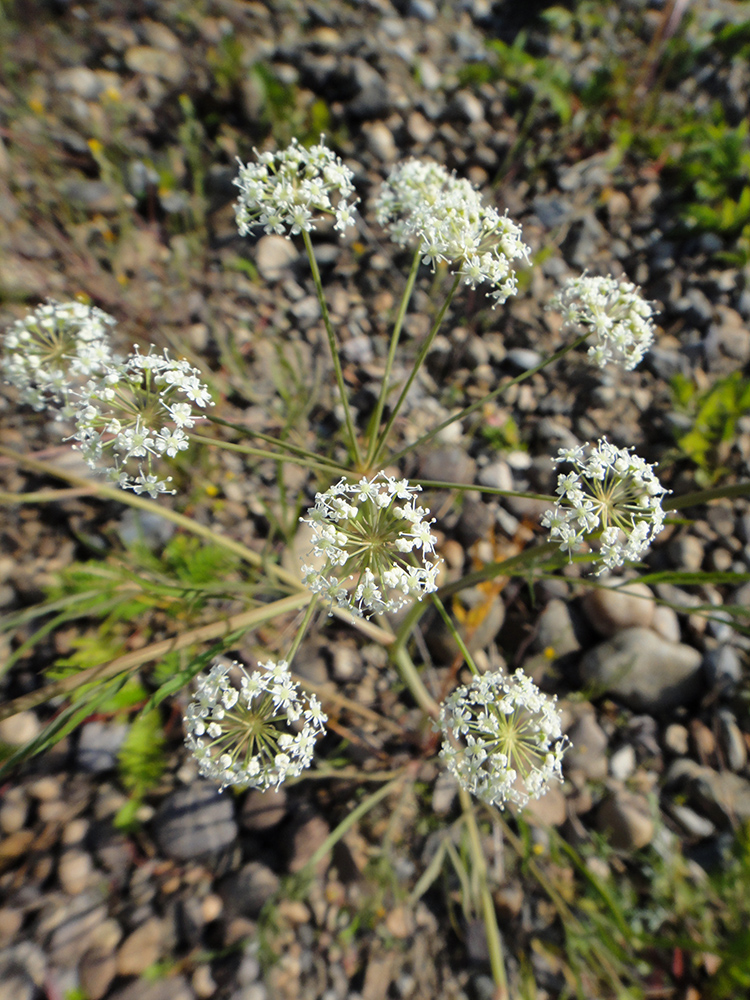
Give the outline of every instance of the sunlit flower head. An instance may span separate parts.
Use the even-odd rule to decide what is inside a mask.
[[[115,319],[98,308],[75,301],[60,303],[50,301],[38,307],[24,318],[14,322],[3,338],[2,379],[20,389],[20,401],[40,411],[52,404],[65,404],[70,390],[90,376],[102,372],[105,366],[114,360],[109,330],[116,324]]]
[[[462,786],[477,797],[492,805],[502,806],[508,801],[523,807],[530,799],[537,799],[547,791],[551,782],[561,780],[561,761],[568,744],[561,731],[561,718],[555,699],[542,694],[529,677],[520,670],[510,677],[498,671],[474,677],[469,685],[459,687],[440,705],[439,726],[443,734],[443,745],[439,755]]]
[[[200,372],[186,361],[171,359],[165,349],[163,355],[141,354],[137,346],[124,362],[106,365],[103,375],[89,380],[82,389],[74,393],[76,429],[73,438],[90,468],[105,473],[118,487],[154,497],[168,490],[169,477],[163,479],[158,470],[158,461],[164,456],[172,458],[189,447],[187,432],[203,415],[200,411],[213,404],[207,386],[200,380]]]
[[[302,565],[304,583],[314,592],[360,616],[397,610],[414,598],[419,599],[437,589],[436,578],[440,560],[427,558],[434,553],[435,536],[430,533],[429,511],[417,505],[415,497],[421,488],[381,473],[368,480],[364,478],[357,483],[348,483],[343,479],[323,493],[318,493],[308,517],[300,519],[312,527],[312,552],[326,563],[319,569],[310,565]]]
[[[392,239],[400,245],[416,245],[423,257],[423,261],[433,266],[442,261],[448,262],[454,272],[472,289],[485,282],[494,287],[491,293],[496,305],[515,293],[517,285],[512,260],[528,260],[530,249],[522,242],[520,226],[494,208],[483,204],[479,193],[467,180],[458,178],[436,163],[411,158],[395,168],[383,185],[376,201],[377,223],[386,227]]]
[[[236,221],[241,235],[246,235],[254,226],[262,226],[265,232],[288,236],[314,229],[317,215],[332,215],[336,218],[335,228],[343,233],[349,225],[354,225],[353,210],[357,200],[354,196],[353,173],[325,144],[321,135],[321,142],[309,148],[302,146],[294,138],[286,149],[275,152],[256,153],[256,163],[240,164],[239,174],[234,183],[241,191],[235,207]]]
[[[305,696],[293,679],[285,661],[269,661],[250,673],[240,663],[215,660],[208,674],[199,677],[194,700],[190,702],[184,717],[185,742],[198,762],[201,775],[220,783],[222,789],[230,784],[265,790],[279,786],[286,778],[296,777],[311,764],[315,742],[324,731],[327,719],[315,695]]]
[[[598,555],[603,564],[600,573],[639,558],[662,528],[665,515],[661,503],[663,495],[668,492],[660,483],[653,471],[653,467],[628,449],[620,449],[603,438],[595,446],[587,445],[571,449],[560,449],[555,465],[566,464],[572,466],[572,471],[558,476],[557,494],[559,498],[554,508],[546,512],[541,523],[549,528],[552,539],[560,542],[562,550],[570,553],[579,548],[586,535],[600,530],[601,549]]]
[[[651,304],[643,298],[634,284],[609,277],[584,276],[567,279],[560,291],[552,299],[548,307],[563,314],[563,328],[578,327],[589,331],[595,342],[588,349],[588,358],[600,368],[609,363],[619,364],[627,370],[633,369],[642,359],[652,343],[655,329]]]

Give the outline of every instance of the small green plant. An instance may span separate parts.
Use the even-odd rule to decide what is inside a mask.
[[[681,375],[676,376],[670,381],[677,410],[689,418],[692,424],[689,430],[676,433],[676,444],[681,454],[697,466],[696,480],[702,485],[713,485],[726,471],[725,466],[735,440],[738,420],[750,411],[750,381],[739,372],[735,372],[719,380],[708,390],[700,392],[694,382]]]

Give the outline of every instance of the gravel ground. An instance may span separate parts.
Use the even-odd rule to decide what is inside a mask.
[[[663,161],[625,154],[589,107],[579,104],[565,126],[544,100],[524,122],[515,81],[465,74],[488,63],[488,39],[512,43],[524,28],[536,56],[557,56],[579,82],[616,58],[642,69],[632,100],[644,100],[674,5],[623,3],[621,15],[639,31],[618,33],[604,25],[567,47],[537,19],[545,4],[371,0],[292,4],[236,0],[49,3],[17,4],[4,23],[0,96],[0,320],[3,326],[46,297],[69,299],[82,292],[118,319],[120,343],[168,346],[203,365],[226,400],[222,415],[273,434],[291,419],[310,442],[336,428],[335,401],[314,289],[298,246],[275,236],[238,237],[232,208],[234,159],[267,142],[324,129],[355,173],[364,216],[359,231],[338,244],[332,232],[316,238],[356,413],[368,414],[383,369],[389,318],[398,302],[404,257],[382,241],[368,202],[389,167],[410,155],[429,156],[469,178],[521,223],[538,262],[506,305],[492,313],[480,291],[457,298],[396,428],[405,444],[509,375],[526,371],[562,343],[559,326],[544,306],[565,276],[581,272],[627,274],[660,309],[659,342],[635,372],[593,371],[571,357],[509,392],[472,427],[461,425],[408,461],[408,475],[547,493],[554,486],[551,453],[602,434],[661,465],[664,483],[676,493],[696,489],[695,468],[674,450],[674,429],[686,426],[668,384],[677,373],[705,388],[750,362],[750,268],[716,255],[731,248],[725,236],[676,230],[677,199]],[[402,698],[381,647],[336,624],[302,645],[294,669],[396,723],[386,732],[343,712],[339,720],[358,774],[413,762],[413,777],[391,803],[350,831],[304,892],[286,893],[269,922],[260,911],[359,799],[360,779],[301,783],[277,794],[222,794],[200,780],[182,748],[179,712],[166,720],[168,769],[139,810],[137,831],[120,833],[111,821],[128,799],[116,769],[128,718],[95,717],[0,788],[0,999],[177,1000],[356,1000],[490,997],[492,992],[481,922],[460,908],[455,883],[410,905],[398,887],[412,887],[435,854],[438,834],[458,816],[456,787],[438,769],[416,711]],[[561,700],[570,741],[565,783],[527,811],[529,843],[563,882],[574,870],[548,856],[557,833],[581,850],[602,832],[614,852],[597,863],[617,878],[639,849],[685,855],[695,879],[719,860],[731,831],[750,818],[749,725],[745,699],[748,640],[722,611],[725,603],[750,609],[750,585],[633,583],[627,593],[583,587],[575,566],[529,590],[515,580],[462,595],[464,612],[482,606],[466,637],[479,662],[523,668]],[[4,507],[0,561],[0,611],[26,608],[73,561],[127,546],[140,530],[124,506],[79,496],[43,507]],[[560,922],[494,827],[486,841],[492,887],[514,984],[525,954],[541,999],[569,995],[554,949],[561,940]],[[450,575],[511,555],[540,532],[538,502],[474,494],[460,505],[435,493],[430,499]],[[269,530],[268,509],[279,512],[276,468],[223,452],[194,476],[214,484],[202,492],[184,472],[189,513],[260,551]],[[750,509],[744,499],[725,499],[686,511],[690,518],[668,526],[647,558],[648,570],[747,574],[750,566]],[[706,3],[681,30],[698,53],[693,71],[659,95],[677,121],[720,101],[732,125],[748,116],[748,64],[698,44],[707,32],[743,22],[742,3]],[[10,390],[0,401],[3,443],[77,472],[81,462],[44,415],[20,410]],[[3,700],[33,691],[53,658],[74,651],[76,635],[58,628],[0,680]],[[649,957],[651,996],[696,1000],[710,964],[679,974],[670,956]],[[453,683],[455,647],[436,621],[426,629],[427,678],[436,693]],[[744,479],[750,454],[750,419],[741,416],[721,456],[724,483]],[[0,741],[14,746],[34,737],[58,705],[0,722]],[[432,278],[424,269],[405,328],[409,344],[427,331]],[[2,459],[2,489],[13,492],[60,484]],[[174,634],[174,620],[156,611],[147,635],[127,634],[125,649]],[[171,526],[142,522],[145,540],[156,552],[171,538]],[[291,502],[316,485],[293,470],[284,483]],[[3,656],[29,637],[24,625],[0,637]],[[284,400],[276,392],[279,371],[293,388]],[[714,605],[710,621],[689,608]]]

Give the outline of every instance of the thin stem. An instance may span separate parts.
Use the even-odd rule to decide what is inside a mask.
[[[208,421],[214,424],[227,427],[247,436],[253,437],[286,450],[291,453],[308,458],[312,461],[329,464],[334,471],[345,473],[347,468],[336,461],[319,455],[303,447],[273,436],[250,428],[246,426],[211,415],[207,414],[205,416]]]
[[[322,281],[309,233],[304,229],[302,234],[310,265],[317,296],[321,309],[321,313],[328,339],[337,384],[352,452],[357,469],[362,468],[362,460],[358,441],[351,414],[335,336],[323,290]]]
[[[51,464],[19,453],[0,444],[0,454],[12,458],[25,468],[66,481],[90,492],[94,496],[116,501],[128,506],[160,516],[188,532],[201,537],[237,555],[255,567],[263,569],[279,581],[298,590],[302,588],[301,581],[291,573],[272,563],[267,563],[262,556],[238,542],[221,534],[210,528],[153,501],[129,492],[81,477]]]
[[[377,438],[377,443],[373,456],[373,464],[377,464],[381,454],[385,446],[393,424],[435,338],[460,281],[460,274],[457,274],[445,300],[428,335],[425,339],[416,357],[409,375],[404,385],[396,403],[383,430]],[[380,464],[392,464],[390,460]]]
[[[488,402],[500,396],[512,386],[521,383],[582,344],[591,334],[585,334],[551,355],[539,364],[502,384],[492,391],[459,412],[449,417],[416,441],[400,451],[389,456],[385,464],[396,464],[402,457],[426,443],[447,427],[457,421],[461,420],[475,412]]]
[[[415,253],[392,333],[390,345],[375,411],[371,421],[372,432],[365,461],[366,467],[370,470],[379,442],[378,433],[386,400],[388,395],[390,377],[401,332],[406,312],[412,293],[421,260],[421,255],[419,248]]]
[[[558,496],[554,496],[525,491],[508,490],[477,484],[465,484],[419,479],[410,479],[409,482],[413,485],[418,485],[426,489],[454,490],[459,491],[473,491],[493,495],[536,500],[547,503],[556,503],[560,500]]]
[[[427,690],[405,646],[392,649],[392,656],[401,677],[419,706],[430,718],[437,718],[439,714],[439,707],[437,703]]]
[[[304,617],[298,629],[292,644],[285,658],[288,663],[291,663],[307,630],[310,622],[317,608],[319,601],[319,595],[314,594],[305,611]]]
[[[107,679],[128,671],[133,671],[148,662],[161,659],[169,653],[238,632],[246,631],[274,618],[298,609],[309,603],[312,595],[308,592],[294,594],[258,608],[208,624],[155,643],[49,684],[40,689],[17,698],[0,707],[0,720],[68,693],[83,684]]]
[[[385,798],[403,782],[407,772],[406,769],[395,778],[369,796],[350,812],[345,818],[328,836],[314,853],[299,874],[303,877],[308,873],[312,873],[317,865],[333,848],[357,822],[381,801]]]
[[[750,482],[746,482],[703,490],[677,496],[666,497],[662,503],[664,511],[680,509],[687,507],[701,505],[715,499],[726,498],[732,498],[750,495]]]
[[[262,449],[254,448],[248,445],[243,445],[195,433],[191,431],[188,433],[191,440],[202,443],[211,445],[231,451],[263,459],[268,459],[279,462],[299,465],[309,469],[317,468],[329,474],[333,471],[331,465],[317,460],[291,454],[283,455]],[[334,467],[334,471],[338,471],[338,467]]]
[[[436,592],[431,595],[433,604],[437,609],[452,636],[456,642],[465,661],[474,675],[478,677],[480,673],[468,649],[439,597]]]
[[[487,868],[473,806],[469,793],[459,785],[459,797],[469,836],[469,848],[474,868],[479,881],[481,901],[485,931],[493,977],[497,990],[494,1000],[509,1000],[508,986],[503,953],[503,948],[494,903],[489,887]]]

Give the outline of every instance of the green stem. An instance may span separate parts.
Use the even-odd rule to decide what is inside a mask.
[[[460,280],[460,275],[456,275],[454,281],[430,331],[417,354],[410,373],[404,385],[397,401],[382,432],[379,434],[373,456],[373,465],[377,465],[394,422],[434,340],[441,325],[447,310],[454,296]],[[391,464],[392,460],[380,464]]]
[[[431,595],[433,604],[437,609],[450,632],[456,642],[465,661],[474,675],[478,677],[480,673],[468,649],[436,592]]]
[[[419,706],[429,717],[437,719],[439,713],[439,707],[437,703],[427,690],[409,654],[403,645],[398,648],[392,648],[391,653],[401,677]]]
[[[369,796],[350,812],[346,817],[328,836],[314,853],[299,874],[303,877],[312,873],[317,865],[333,848],[357,822],[404,781],[405,771]]]
[[[114,500],[128,506],[160,516],[188,532],[203,538],[239,556],[256,568],[261,568],[279,581],[299,591],[303,585],[297,577],[273,563],[268,563],[262,556],[238,542],[220,534],[212,529],[153,501],[129,492],[70,473],[52,464],[19,453],[0,444],[0,454],[11,458],[27,469],[65,481],[88,491],[96,497]]]
[[[402,327],[415,282],[421,260],[421,252],[417,250],[414,256],[404,292],[402,296],[391,338],[390,345],[375,411],[371,421],[372,433],[365,462],[367,469],[371,468],[379,442],[378,434],[383,412],[389,389],[389,382]]]
[[[309,469],[316,468],[325,472],[330,475],[331,471],[338,471],[338,467],[332,470],[332,466],[318,460],[295,455],[284,455],[246,445],[225,441],[219,438],[214,438],[189,431],[188,433],[191,440],[202,443],[211,445],[231,451],[262,459],[269,459],[274,461],[299,465]]]
[[[479,881],[481,901],[485,931],[493,977],[497,990],[494,1000],[508,1000],[508,986],[503,954],[503,948],[493,899],[490,891],[486,864],[473,806],[469,793],[459,785],[459,797],[469,836],[469,848],[475,873]]]
[[[750,482],[746,482],[703,490],[677,496],[671,496],[664,499],[662,506],[665,511],[680,509],[687,507],[701,505],[715,499],[740,497],[750,495]]]
[[[465,484],[419,479],[409,479],[411,485],[418,485],[425,489],[434,489],[464,491],[474,491],[491,495],[537,500],[542,502],[555,504],[560,500],[559,496],[554,496],[514,490],[509,490],[476,484]]]
[[[334,332],[324,294],[320,273],[309,233],[304,229],[302,234],[311,269],[313,279],[329,344],[337,384],[352,452],[357,469],[362,468],[362,459],[358,441],[351,414]]]
[[[227,427],[247,436],[253,437],[286,450],[291,453],[307,458],[313,461],[326,463],[330,464],[333,471],[344,473],[346,468],[334,460],[316,454],[301,446],[295,445],[288,441],[261,432],[240,424],[210,415],[206,415],[206,419],[214,424]]]
[[[390,455],[384,464],[394,464],[407,454],[425,444],[447,427],[457,421],[461,420],[475,412],[488,402],[500,396],[512,386],[519,384],[567,354],[585,342],[590,334],[585,334],[551,355],[539,364],[516,377],[505,382],[497,388],[457,413],[449,417],[409,446],[394,454]]]
[[[304,617],[298,629],[292,644],[286,655],[286,659],[287,663],[291,664],[296,653],[319,603],[319,595],[314,594],[305,611]]]

